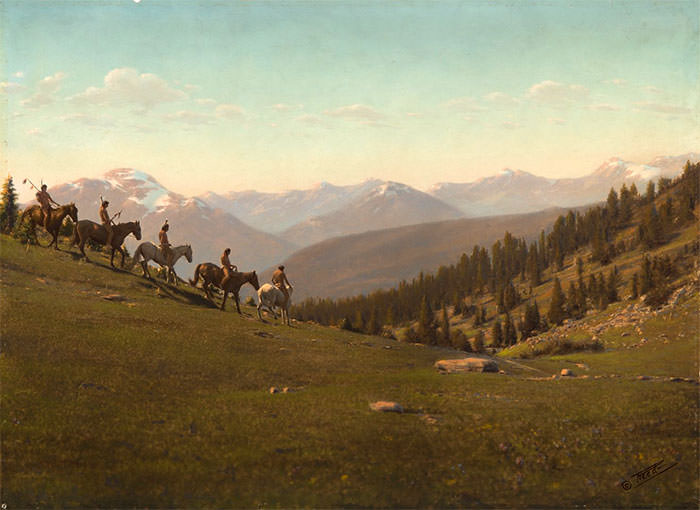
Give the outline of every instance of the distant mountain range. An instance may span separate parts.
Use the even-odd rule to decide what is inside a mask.
[[[538,211],[550,207],[570,207],[593,203],[605,199],[611,187],[618,189],[625,183],[629,186],[633,183],[640,185],[663,176],[672,177],[680,173],[686,161],[698,161],[700,155],[695,153],[672,157],[659,157],[647,164],[637,164],[617,158],[610,158],[590,174],[579,178],[548,179],[520,170],[505,169],[496,175],[468,183],[441,183],[432,187],[428,192],[433,196],[459,209],[468,217],[474,217],[501,214],[514,214]]]
[[[98,222],[98,211],[101,196],[110,201],[109,211],[113,214],[121,210],[121,217],[115,221],[141,220],[143,239],[157,243],[158,232],[167,217],[171,226],[169,238],[173,245],[189,243],[193,246],[194,263],[190,266],[183,257],[176,267],[182,277],[194,271],[195,262],[218,261],[220,255],[227,246],[232,249],[231,259],[242,270],[266,267],[276,263],[295,250],[295,246],[280,238],[253,228],[221,209],[213,207],[198,198],[188,198],[168,190],[151,176],[137,170],[121,168],[109,171],[100,179],[82,179],[50,188],[53,198],[60,203],[75,202],[79,211],[79,219],[91,219]],[[130,235],[125,245],[132,251],[138,243]]]
[[[548,179],[519,170],[506,169],[496,175],[468,183],[439,183],[426,193],[401,183],[373,179],[352,186],[338,186],[322,183],[310,189],[271,193],[251,191],[218,193],[210,192],[194,198],[169,191],[148,173],[126,168],[110,170],[98,179],[83,178],[51,188],[52,197],[61,203],[73,201],[78,205],[80,218],[97,220],[100,195],[111,201],[110,212],[123,211],[121,221],[141,219],[144,239],[155,242],[159,228],[167,217],[171,225],[170,239],[173,244],[192,243],[196,262],[217,261],[225,246],[232,249],[231,259],[242,270],[267,268],[286,259],[295,260],[292,254],[298,250],[333,238],[461,218],[526,213],[554,207],[572,207],[603,200],[611,188],[635,182],[641,188],[647,180],[678,175],[686,160],[697,161],[700,155],[692,153],[673,157],[659,157],[647,164],[639,164],[612,158],[590,174],[579,178]],[[432,250],[420,235],[414,239],[411,251]],[[186,275],[191,270],[185,262],[179,262],[178,271]],[[136,244],[130,237],[126,246],[133,250]],[[416,233],[429,231],[417,228]]]

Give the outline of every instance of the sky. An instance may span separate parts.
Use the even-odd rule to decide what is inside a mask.
[[[343,186],[372,178],[399,181],[425,190],[436,182],[469,182],[509,167],[548,177],[582,176],[613,156],[644,163],[660,155],[676,155],[700,150],[699,81],[699,1],[580,1],[363,1],[93,0],[70,1],[0,0],[2,43],[0,73],[0,113],[2,117],[2,170],[14,176],[22,199],[33,195],[21,179],[57,184],[82,177],[96,177],[113,168],[130,167],[149,173],[170,189],[185,195],[253,189],[267,191],[306,188],[324,180]]]

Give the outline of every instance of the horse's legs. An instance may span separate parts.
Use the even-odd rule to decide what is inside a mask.
[[[239,296],[238,292],[234,292],[234,296],[237,309],[237,310],[240,316],[241,314],[241,313],[239,301]]]
[[[120,247],[119,246],[118,250],[121,254],[121,262],[120,267],[123,268],[124,266],[125,254],[122,248]]]
[[[222,311],[226,310],[225,309],[225,305],[227,297],[228,292],[225,289],[224,291],[224,295],[223,299],[220,309]]]
[[[84,249],[84,247],[86,240],[81,237],[80,239],[79,248],[81,252],[84,257],[86,262],[89,261],[88,257]]]

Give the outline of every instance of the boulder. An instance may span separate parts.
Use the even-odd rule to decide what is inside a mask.
[[[370,404],[370,408],[374,411],[381,412],[390,412],[403,413],[404,411],[403,407],[399,404],[395,402],[385,401],[378,401]]]
[[[572,370],[566,368],[561,370],[560,375],[566,377],[573,377],[575,376]]]
[[[442,372],[449,373],[478,372],[497,372],[499,371],[497,363],[493,359],[471,357],[471,358],[444,360],[437,361],[434,366]]]

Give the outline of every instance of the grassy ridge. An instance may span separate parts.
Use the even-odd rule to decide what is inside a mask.
[[[145,281],[132,274],[108,270],[101,259],[95,264],[81,263],[72,254],[25,247],[2,237],[2,353],[0,360],[2,391],[2,500],[10,509],[32,506],[89,507],[252,507],[519,506],[564,507],[585,504],[595,507],[625,506],[696,507],[698,491],[697,388],[695,384],[636,380],[637,374],[697,377],[697,329],[690,329],[698,307],[697,295],[687,298],[670,317],[658,316],[642,325],[649,344],[631,351],[620,348],[630,337],[609,337],[609,351],[500,363],[507,374],[439,375],[431,366],[437,360],[461,354],[304,324],[289,328],[273,323],[261,324],[247,306],[243,317],[209,307],[198,292]],[[643,486],[624,492],[619,481],[660,459],[679,465]],[[568,367],[582,373],[572,362],[585,363],[589,375],[618,374],[621,378],[533,380]],[[408,409],[405,414],[376,414],[367,405],[374,400],[396,400]],[[270,386],[292,388],[290,393],[269,394]],[[117,292],[127,301],[111,302],[102,297]]]

